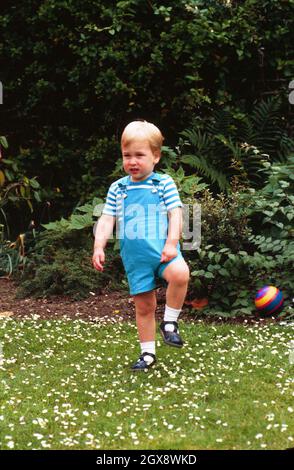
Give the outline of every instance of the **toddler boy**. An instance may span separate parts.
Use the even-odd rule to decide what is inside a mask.
[[[160,332],[166,344],[179,348],[184,345],[180,336],[177,322],[186,295],[189,278],[189,269],[180,251],[179,241],[182,230],[182,206],[176,186],[172,178],[168,175],[155,173],[154,168],[160,159],[163,136],[156,126],[146,121],[133,121],[124,128],[121,140],[123,167],[128,176],[121,178],[113,183],[109,188],[104,208],[96,229],[93,258],[93,266],[102,272],[105,259],[104,249],[117,219],[120,244],[120,252],[129,283],[130,293],[134,298],[137,328],[141,347],[141,354],[138,360],[132,367],[132,371],[141,371],[149,368],[156,362],[155,347],[156,326],[155,321],[156,299],[156,278],[161,277],[168,283],[164,318],[160,326]]]

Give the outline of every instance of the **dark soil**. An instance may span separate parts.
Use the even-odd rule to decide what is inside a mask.
[[[13,280],[2,278],[0,281],[0,314],[6,312],[13,312],[13,318],[21,318],[34,315],[38,315],[42,319],[60,318],[64,317],[76,319],[78,318],[93,321],[98,318],[113,319],[122,321],[135,319],[135,310],[133,298],[126,293],[117,291],[112,292],[106,291],[99,295],[94,293],[84,300],[73,300],[68,296],[58,296],[36,299],[31,297],[23,299],[15,298],[17,287]],[[165,301],[165,289],[160,287],[157,291],[157,301],[158,305],[156,311],[157,321],[163,317]],[[195,315],[191,316],[187,307],[182,313],[181,318],[188,317],[195,320]]]
[[[17,285],[10,279],[2,278],[0,281],[0,317],[11,316],[17,318],[31,317],[33,315],[38,315],[39,319],[55,319],[64,318],[81,319],[91,321],[96,321],[102,318],[106,320],[120,321],[135,320],[135,310],[133,298],[124,292],[108,292],[106,291],[99,295],[94,293],[90,294],[88,298],[79,301],[73,300],[68,296],[59,296],[39,299],[31,298],[20,299],[16,298]],[[254,316],[228,318],[214,317],[205,315],[202,311],[198,311],[195,315],[195,309],[192,313],[191,308],[184,305],[180,318],[185,321],[194,322],[200,321],[219,323],[241,323],[250,324],[265,321]],[[163,317],[165,302],[165,288],[161,287],[156,290],[157,298],[156,320],[161,320]],[[266,322],[276,321],[270,317]]]

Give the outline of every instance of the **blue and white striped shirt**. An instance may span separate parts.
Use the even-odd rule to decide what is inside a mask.
[[[125,182],[127,190],[146,189],[151,191],[153,185],[152,178],[157,175],[160,179],[158,186],[158,191],[161,196],[167,211],[169,211],[177,207],[182,207],[182,205],[177,188],[172,178],[166,174],[159,174],[153,172],[147,179],[141,182],[132,182],[130,177],[123,177],[111,184],[107,194],[105,206],[102,212],[104,214],[116,217],[119,212],[118,201],[120,193],[120,188],[119,183]]]

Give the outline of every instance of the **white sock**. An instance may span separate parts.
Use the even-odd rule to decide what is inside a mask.
[[[166,304],[165,306],[164,321],[171,322],[177,322],[179,316],[181,312],[181,309],[176,309],[169,307]],[[165,327],[165,331],[174,331],[174,326],[172,325],[166,325]]]
[[[155,341],[152,341],[148,342],[144,342],[140,343],[141,349],[141,353],[143,354],[145,352],[150,353],[155,355]]]

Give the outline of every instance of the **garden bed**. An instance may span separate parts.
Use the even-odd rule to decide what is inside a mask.
[[[58,296],[37,299],[31,297],[23,299],[16,298],[16,294],[17,286],[12,280],[3,278],[0,281],[0,296],[1,300],[0,317],[11,316],[15,318],[21,318],[36,315],[41,319],[70,318],[75,319],[79,318],[85,320],[94,321],[102,318],[117,321],[126,321],[135,319],[135,309],[133,299],[127,292],[121,291],[105,291],[101,294],[89,293],[89,297],[83,300],[75,301],[68,296]],[[196,313],[189,306],[184,306],[180,319],[189,322],[204,321],[210,323],[227,323],[238,324],[240,323],[251,324],[258,322],[274,323],[280,320],[272,318],[263,319],[253,315],[245,316],[225,317],[206,314],[207,310],[205,309]],[[157,302],[156,319],[159,320],[163,317],[165,301],[165,288],[157,288]]]

